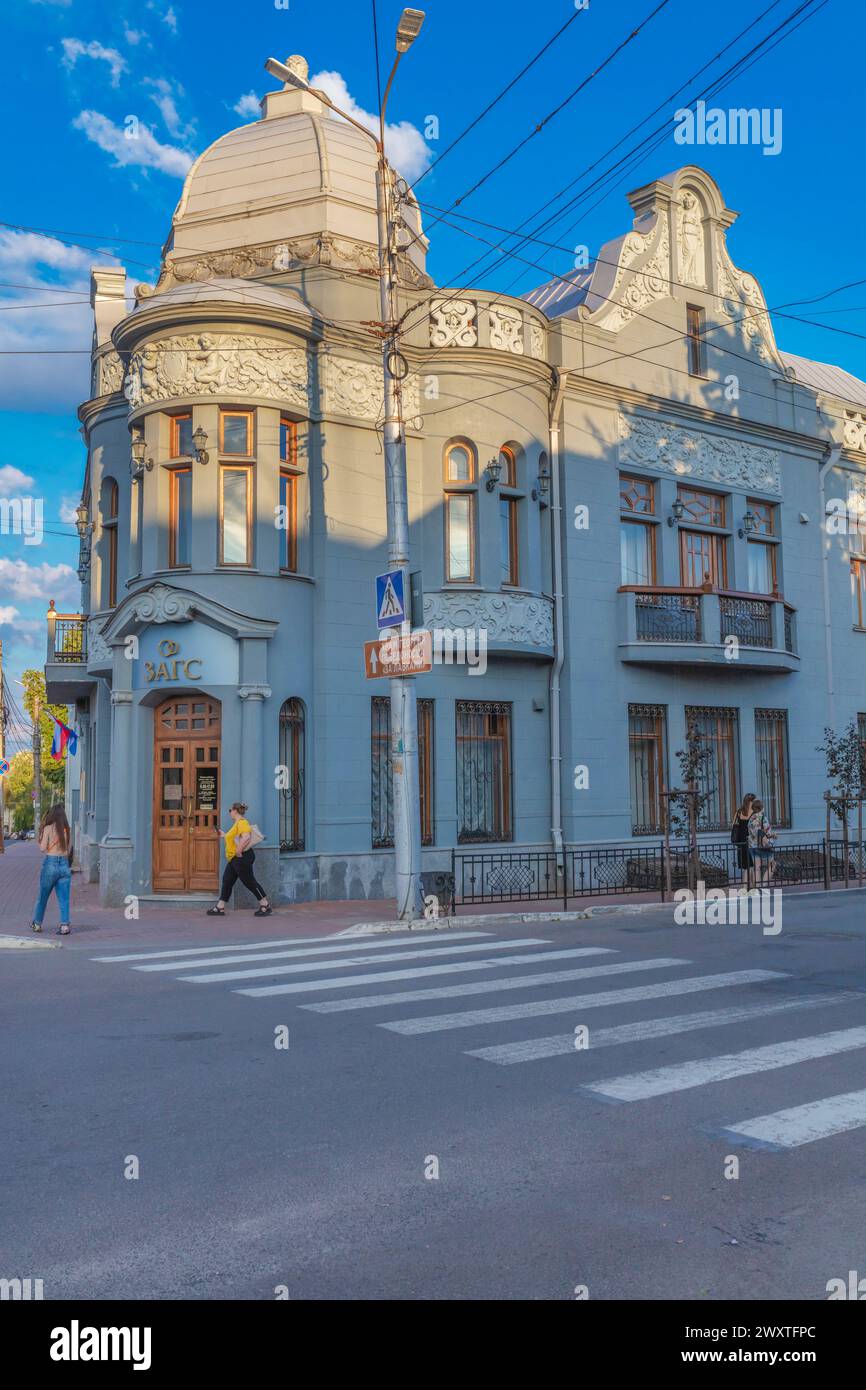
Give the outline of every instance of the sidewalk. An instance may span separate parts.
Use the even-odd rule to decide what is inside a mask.
[[[394,899],[277,905],[271,917],[257,920],[251,910],[227,910],[225,918],[208,918],[200,905],[189,909],[165,908],[143,903],[138,920],[125,918],[123,909],[99,907],[97,884],[85,884],[77,871],[73,876],[71,921],[72,933],[62,941],[65,946],[157,946],[163,944],[255,940],[329,936],[363,923],[394,922],[396,907]],[[34,841],[12,841],[0,857],[0,934],[10,936],[26,935],[36,898],[42,855]],[[538,921],[555,920],[565,913],[561,900],[529,900],[463,905],[449,923],[459,928],[463,920],[511,915],[516,926],[524,913]],[[656,892],[630,895],[607,895],[569,899],[568,916],[592,908],[603,908],[606,916],[619,909],[663,907]],[[49,902],[44,925],[44,937],[52,941],[59,920],[55,895]],[[814,884],[787,887],[785,894],[824,893]],[[832,891],[846,891],[843,884],[835,884]]]

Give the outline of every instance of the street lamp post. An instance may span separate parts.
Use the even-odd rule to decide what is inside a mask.
[[[380,105],[378,136],[338,107],[325,93],[311,87],[301,75],[273,58],[264,65],[270,74],[311,94],[374,141],[377,151],[376,183],[384,401],[384,448],[389,569],[402,570],[404,597],[409,595],[409,524],[405,430],[402,412],[403,360],[398,350],[395,190],[394,177],[384,152],[385,116],[387,102],[400,59],[416,39],[424,19],[424,12],[405,8],[397,26],[396,55]],[[397,916],[404,921],[421,915],[421,843],[416,678],[401,675],[390,680],[395,866]],[[402,624],[402,637],[410,633],[411,621]]]

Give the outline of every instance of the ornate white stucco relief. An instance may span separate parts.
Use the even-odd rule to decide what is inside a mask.
[[[534,321],[530,321],[530,355],[535,359],[543,359],[545,354],[544,333],[542,327]]]
[[[846,411],[843,435],[844,443],[848,448],[866,452],[866,415],[859,412]]]
[[[669,265],[670,241],[667,216],[662,215],[651,239],[640,233],[630,233],[625,240],[611,298],[615,303],[599,310],[598,325],[612,332],[619,331],[648,305],[669,295],[671,290]],[[630,267],[644,249],[649,253],[645,262],[630,272]],[[622,287],[628,275],[628,282]]]
[[[679,278],[683,283],[703,288],[706,283],[704,248],[704,236],[701,205],[695,194],[686,188],[683,192],[677,215],[677,244],[679,263]]]
[[[88,624],[87,647],[87,662],[89,666],[98,666],[111,665],[112,657],[111,651],[101,636],[101,626],[95,620],[91,619]]]
[[[772,327],[763,295],[757,282],[752,276],[734,266],[725,248],[720,247],[717,265],[718,291],[723,298],[721,306],[723,312],[734,324],[735,328],[741,332],[747,349],[753,347],[762,361],[768,364],[774,362],[786,375],[790,374],[778,356]]]
[[[490,307],[488,311],[490,327],[490,346],[494,349],[520,355],[524,354],[523,329],[523,319],[519,313],[511,309]]]
[[[123,365],[115,349],[110,349],[94,358],[92,366],[91,391],[93,397],[111,394],[122,389],[124,370]]]
[[[326,412],[374,422],[382,420],[384,413],[384,397],[382,367],[378,362],[374,364],[340,356],[325,350],[320,357],[320,373]],[[404,422],[411,428],[420,428],[420,384],[417,376],[411,376],[401,383]]]
[[[506,642],[548,650],[553,644],[553,608],[550,600],[529,595],[444,590],[425,594],[423,612],[425,628],[470,628],[476,631],[486,630],[488,643]]]
[[[772,450],[741,440],[709,435],[654,418],[619,415],[619,458],[621,464],[634,464],[705,482],[781,495],[781,472],[778,454]]]
[[[460,299],[439,299],[432,302],[430,316],[430,346],[445,347],[451,346],[464,347],[477,345],[477,306],[474,301]]]
[[[305,348],[284,346],[278,339],[239,334],[200,333],[161,339],[146,344],[131,356],[124,392],[132,408],[155,401],[184,396],[241,396],[275,400],[307,410],[309,406],[308,366]]]

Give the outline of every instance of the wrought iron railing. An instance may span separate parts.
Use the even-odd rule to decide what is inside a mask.
[[[772,605],[768,600],[724,596],[720,597],[720,635],[722,642],[734,635],[743,646],[772,648],[773,643]]]
[[[78,615],[58,615],[54,625],[54,641],[51,659],[58,663],[83,663],[86,658],[86,636],[87,626],[86,619]]]
[[[635,596],[636,606],[636,634],[638,640],[653,642],[698,642],[702,641],[700,594],[637,592]]]
[[[786,605],[784,607],[784,628],[785,648],[788,653],[794,654],[795,650],[794,641],[794,611]]]
[[[688,848],[678,844],[666,849],[663,840],[652,844],[593,847],[565,846],[559,859],[553,850],[452,851],[456,907],[473,904],[554,901],[567,907],[569,900],[598,897],[653,895],[665,901],[668,893],[688,886],[695,876]],[[699,844],[697,851],[697,878],[707,888],[780,888],[812,884],[828,889],[835,883],[857,884],[866,874],[866,844],[820,839],[776,844],[772,857],[747,870],[740,866],[738,848],[727,840]]]

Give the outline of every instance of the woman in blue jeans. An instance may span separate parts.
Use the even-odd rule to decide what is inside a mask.
[[[58,804],[51,807],[42,820],[39,836],[39,844],[45,855],[41,868],[39,884],[39,894],[30,928],[37,933],[42,931],[45,911],[52,891],[56,891],[60,918],[59,934],[69,934],[71,872],[69,861],[70,829],[64,808]]]

